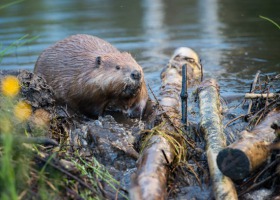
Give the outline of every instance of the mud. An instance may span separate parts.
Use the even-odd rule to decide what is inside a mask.
[[[52,89],[46,83],[44,79],[28,71],[0,71],[0,80],[6,75],[13,75],[17,76],[21,83],[20,99],[28,102],[32,107],[33,114],[28,122],[27,129],[35,139],[38,134],[38,128],[37,124],[38,118],[44,125],[39,137],[46,137],[45,144],[52,152],[56,152],[56,158],[58,163],[62,166],[67,165],[73,166],[67,170],[76,174],[79,169],[73,164],[73,160],[78,160],[79,157],[93,163],[95,159],[120,183],[117,186],[117,191],[108,183],[97,178],[96,181],[101,181],[102,188],[100,192],[105,199],[124,199],[129,189],[131,175],[136,171],[136,162],[139,155],[139,144],[144,136],[142,131],[147,127],[151,127],[151,124],[137,119],[128,119],[121,114],[115,113],[108,113],[95,119],[88,118],[82,115],[70,113],[66,107],[56,105]],[[182,166],[177,169],[170,175],[169,188],[170,194],[168,199],[212,199],[211,184],[207,167],[207,158],[204,150],[205,144],[203,137],[199,130],[199,112],[197,99],[195,89],[189,93],[188,108],[189,135],[196,143],[196,149],[188,149],[188,166]],[[239,138],[238,133],[248,125],[247,121],[241,118],[235,121],[231,121],[238,116],[246,114],[247,104],[241,104],[242,100],[239,96],[232,99],[222,99],[223,104],[223,125],[227,124],[225,130],[227,137],[227,142],[230,143]],[[252,195],[255,196],[256,192],[250,192],[242,199],[251,199]],[[200,185],[190,169],[194,170],[198,175],[201,186]],[[265,192],[264,197],[268,198],[272,191]],[[196,161],[202,165],[199,168]],[[32,140],[34,143],[38,142],[38,140]],[[45,119],[43,121],[42,112]],[[44,153],[50,154],[49,151]]]

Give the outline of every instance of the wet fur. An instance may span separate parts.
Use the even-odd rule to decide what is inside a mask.
[[[109,43],[99,38],[92,36],[79,34],[67,38],[58,42],[44,51],[39,57],[35,66],[34,72],[42,75],[53,89],[55,93],[56,99],[60,102],[64,102],[74,109],[77,109],[88,115],[101,115],[108,105],[124,110],[134,116],[141,115],[148,99],[147,89],[144,81],[144,77],[142,69],[132,57],[129,53],[119,51]],[[138,70],[141,74],[141,80],[135,80],[131,78],[131,71]]]

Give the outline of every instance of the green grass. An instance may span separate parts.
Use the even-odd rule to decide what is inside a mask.
[[[280,25],[271,19],[267,17],[262,16],[260,15],[259,17],[270,22],[274,25],[279,29],[280,29]]]
[[[1,164],[0,175],[1,187],[0,191],[1,191],[0,199],[7,200],[9,199],[16,200],[18,195],[17,194],[16,190],[15,177],[15,172],[13,164],[11,160],[11,158],[13,155],[12,150],[13,152],[13,139],[12,135],[6,135],[3,140],[3,145],[4,143],[0,164]]]
[[[17,135],[21,136],[25,134],[25,130],[26,122],[21,122],[17,121],[13,113],[14,107],[18,101],[18,97],[6,97],[0,93],[0,199],[8,199],[16,200],[27,184],[29,177],[30,162],[31,156],[21,144],[19,145],[17,140]]]
[[[8,46],[4,48],[2,44],[0,44],[0,65],[2,61],[4,57],[4,56],[8,55],[13,52],[11,51],[17,48],[33,41],[37,39],[39,37],[37,36],[30,37],[29,34],[27,34],[23,36],[12,43]]]
[[[39,36],[34,36],[30,38],[28,33],[25,35],[18,39],[8,46],[4,48],[2,44],[0,44],[0,65],[5,55],[9,55],[12,51],[13,50],[18,47],[22,46],[28,43],[37,39],[38,37]],[[5,8],[10,7],[16,4],[23,2],[25,0],[15,0],[17,1],[12,1],[8,3],[1,5],[0,6],[0,10]]]
[[[31,155],[23,145],[16,142],[17,135],[24,135],[25,131],[26,123],[20,123],[16,121],[13,115],[13,109],[18,99],[17,97],[13,98],[8,98],[1,94],[0,90],[0,199],[7,200],[16,200],[20,197],[24,197],[25,190],[27,185],[30,180]],[[24,45],[36,39],[38,37],[30,37],[28,33],[6,47],[0,44],[0,64],[4,57],[12,52],[16,48]],[[15,1],[12,1],[6,4],[0,5],[0,10],[11,6],[24,1],[25,0],[19,0]]]
[[[120,183],[109,173],[105,167],[101,164],[93,157],[90,162],[85,160],[77,153],[76,152],[76,157],[77,157],[79,161],[74,161],[72,158],[72,161],[75,165],[80,171],[82,175],[86,176],[90,181],[93,186],[97,188],[98,187],[97,182],[97,181],[101,180],[107,184],[111,189],[117,193],[119,193],[123,198],[128,199],[126,195],[121,192],[119,192]],[[86,199],[91,199],[90,197],[86,191],[82,192],[81,191],[81,196]],[[102,197],[97,196],[93,198],[92,199],[99,199]]]
[[[3,9],[4,9],[13,5],[23,2],[25,0],[16,0],[18,1],[13,1],[6,4],[0,5],[0,10]]]

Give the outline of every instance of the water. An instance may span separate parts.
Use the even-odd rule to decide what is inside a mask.
[[[254,75],[259,69],[266,73],[280,73],[279,53],[280,49],[280,30],[270,23],[260,18],[259,14],[268,17],[280,23],[279,13],[280,7],[280,0],[259,0],[251,1],[237,0],[233,1],[229,0],[149,0],[136,1],[128,0],[105,0],[101,1],[95,0],[25,0],[25,1],[0,10],[0,41],[3,49],[27,33],[30,38],[38,35],[39,38],[23,46],[12,49],[4,58],[0,64],[0,69],[27,69],[32,70],[39,54],[47,47],[55,42],[72,34],[83,33],[94,35],[107,40],[121,50],[130,52],[144,69],[146,80],[157,93],[160,83],[159,75],[162,67],[167,63],[174,49],[181,46],[187,46],[196,50],[201,57],[206,77],[217,78],[221,86],[221,91],[224,96],[247,92]],[[0,5],[11,2],[10,0],[1,0]]]

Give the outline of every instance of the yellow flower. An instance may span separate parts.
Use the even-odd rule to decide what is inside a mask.
[[[20,84],[18,79],[14,76],[7,76],[3,78],[1,86],[1,90],[4,95],[9,97],[13,97],[18,94],[18,93],[20,89]]]
[[[21,101],[17,103],[14,108],[14,114],[19,121],[23,121],[28,120],[32,113],[32,109],[30,105],[27,103],[23,101]]]

